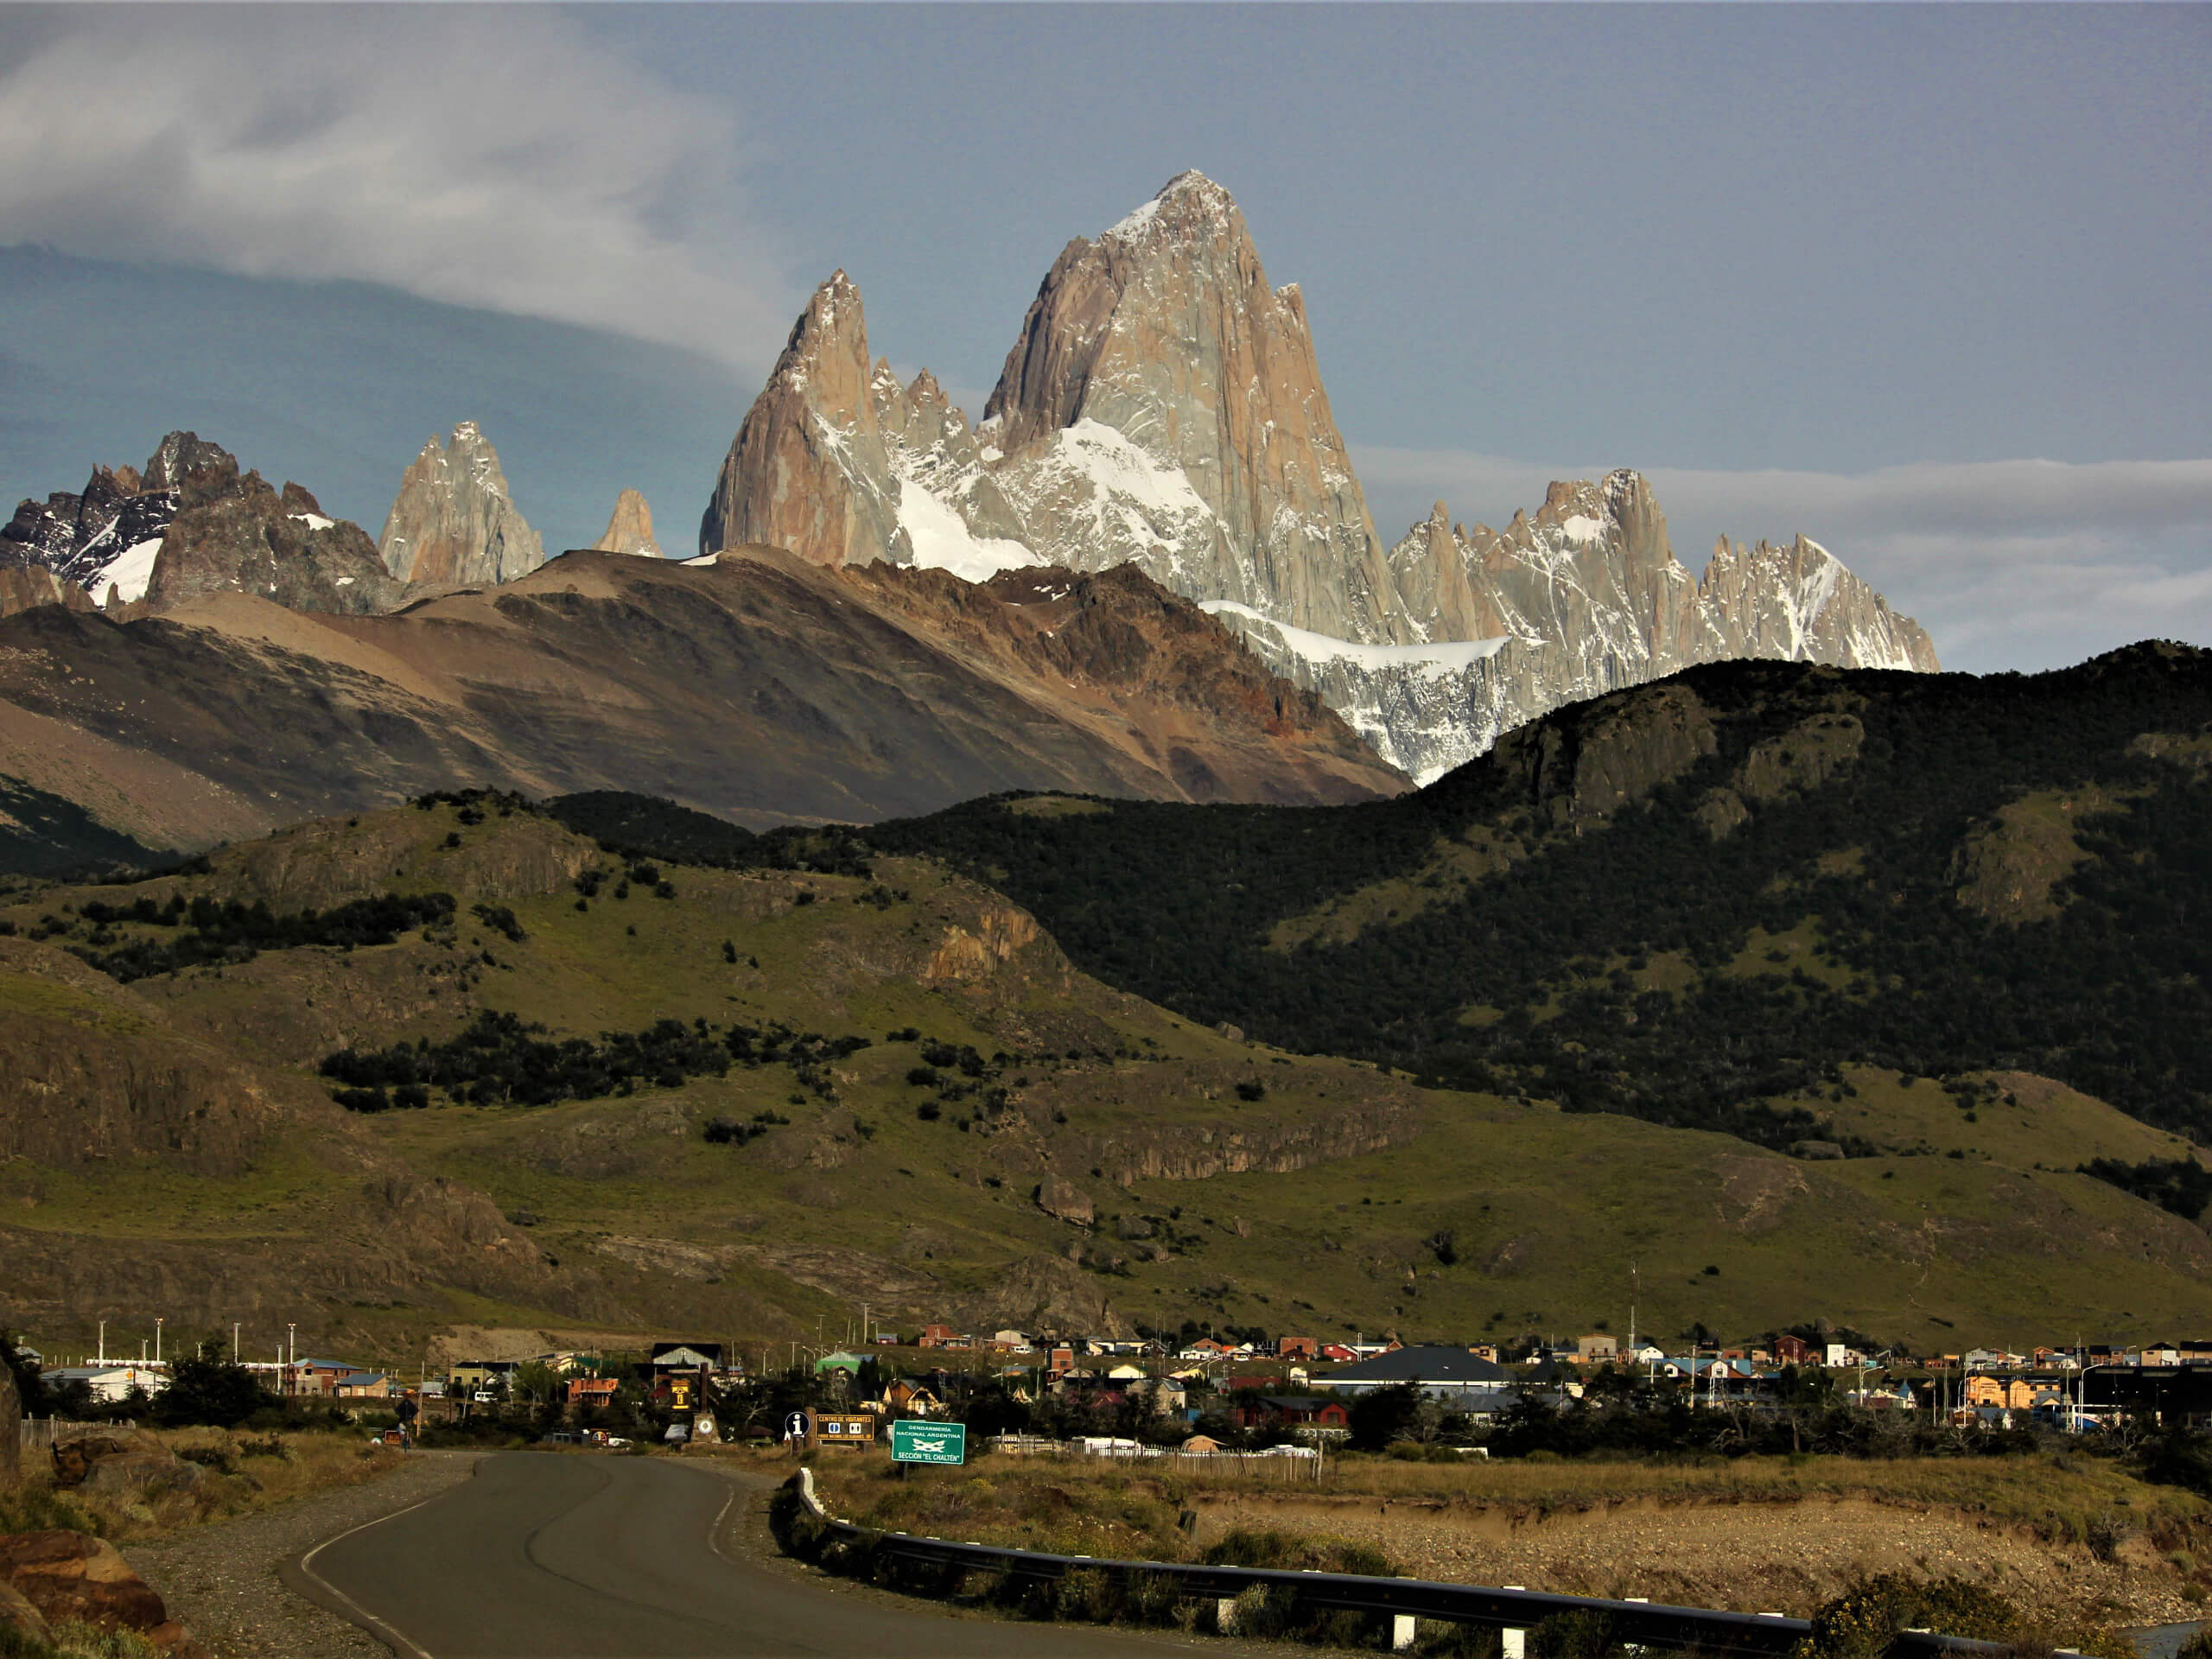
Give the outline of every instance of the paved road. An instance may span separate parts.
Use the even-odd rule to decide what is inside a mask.
[[[842,1593],[715,1548],[728,1506],[751,1502],[749,1492],[702,1470],[664,1459],[517,1452],[487,1458],[475,1478],[420,1505],[343,1535],[309,1553],[299,1565],[317,1599],[341,1597],[351,1612],[407,1659],[719,1659],[739,1656],[893,1656],[897,1659],[1031,1659],[1040,1655],[1157,1659],[1191,1651],[1188,1641],[1099,1630],[953,1618],[866,1593]]]

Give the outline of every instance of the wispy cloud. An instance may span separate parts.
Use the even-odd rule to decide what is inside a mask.
[[[43,241],[83,255],[202,264],[248,275],[368,280],[452,302],[602,327],[706,353],[752,372],[772,359],[796,304],[772,239],[746,226],[736,166],[741,137],[725,109],[672,90],[557,14],[527,8],[456,9],[91,9],[73,14],[0,68],[0,241]]]
[[[1822,543],[1930,629],[1948,665],[1978,670],[2055,666],[2145,636],[2212,644],[2212,459],[2075,464],[2040,460],[1900,466],[1860,474],[1646,468],[1681,557],[1696,569],[1716,536],[1784,540],[1801,531]],[[1386,537],[1442,498],[1459,518],[1499,524],[1540,502],[1549,479],[1596,477],[1601,467],[1553,466],[1470,454],[1359,448],[1354,456]]]

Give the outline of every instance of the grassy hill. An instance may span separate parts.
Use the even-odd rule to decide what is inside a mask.
[[[1753,1332],[1820,1318],[1934,1347],[2076,1334],[2156,1335],[2196,1321],[2212,1247],[2201,1229],[2074,1168],[2087,1149],[2134,1163],[2187,1151],[2174,1139],[2038,1077],[1995,1076],[1969,1109],[1932,1081],[1854,1062],[1820,1120],[1870,1156],[1796,1159],[1735,1137],[1481,1091],[1427,1088],[1370,1061],[1292,1052],[1161,1007],[1084,974],[1023,907],[931,860],[879,851],[864,868],[832,836],[709,845],[728,868],[614,853],[520,803],[485,797],[310,823],[217,854],[204,868],[120,886],[48,887],[1,906],[0,1245],[10,1260],[0,1313],[58,1344],[108,1319],[276,1332],[398,1359],[454,1323],[580,1332],[836,1338],[856,1317],[1123,1330],[1209,1323],[1336,1335],[1395,1329],[1410,1339],[1625,1326],[1631,1259],[1645,1332]],[[596,1067],[591,1096],[518,1103],[561,1056]],[[1039,833],[1113,815],[1029,804],[1007,815]]]
[[[1745,663],[1716,665],[1560,711],[1412,798],[1313,813],[1120,802],[1042,818],[1002,798],[864,833],[880,849],[946,858],[1031,909],[1084,969],[1203,1022],[1230,1021],[1286,1046],[1362,1056],[1446,1085],[1729,1132],[1773,1147],[1848,1134],[1849,1065],[1927,1076],[2018,1070],[2055,1078],[2167,1131],[2212,1136],[2212,652],[2143,645],[2061,673],[1971,678]]]

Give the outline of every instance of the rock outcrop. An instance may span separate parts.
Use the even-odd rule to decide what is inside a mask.
[[[42,505],[25,499],[0,534],[0,616],[50,602],[80,609],[100,606],[118,618],[170,607],[207,593],[248,592],[299,610],[360,613],[389,608],[402,591],[359,527],[324,514],[315,497],[296,483],[274,489],[221,447],[185,430],[164,436],[143,469],[97,467],[81,495],[54,493]]]
[[[187,474],[207,473],[237,479],[237,461],[227,452],[188,431],[173,431],[163,437],[144,468],[96,467],[81,493],[54,493],[42,504],[29,499],[21,501],[10,523],[0,527],[0,569],[45,569],[58,582],[71,583],[100,602],[113,597],[126,604],[143,597],[167,528],[182,505],[182,486]]]
[[[96,608],[91,597],[73,582],[56,576],[43,565],[28,564],[21,566],[0,565],[0,618],[42,605],[57,604],[80,610]]]
[[[890,556],[897,531],[899,487],[875,419],[865,323],[858,291],[841,269],[817,289],[796,324],[766,385],[743,420],[722,467],[699,532],[702,555],[754,543],[785,547],[816,564],[842,565]]]
[[[375,546],[358,525],[324,515],[312,493],[289,481],[279,493],[251,471],[238,478],[234,463],[228,472],[212,470],[187,475],[181,489],[181,507],[167,529],[143,597],[148,607],[168,609],[201,595],[226,592],[254,594],[293,610],[359,614],[380,613],[399,601],[403,585],[389,576]]]
[[[785,546],[817,564],[924,564],[977,582],[1027,564],[1095,573],[1126,563],[1217,613],[1277,672],[1319,694],[1392,764],[1425,781],[1484,751],[1502,733],[1565,703],[1725,657],[1782,657],[1851,666],[1936,667],[1929,639],[1815,543],[1721,545],[1701,582],[1675,560],[1659,508],[1636,473],[1554,486],[1542,508],[1498,531],[1454,527],[1444,505],[1391,549],[1382,547],[1328,404],[1299,289],[1269,285],[1240,211],[1224,189],[1188,172],[1098,238],[1071,241],[1046,276],[976,428],[925,371],[903,389],[883,360],[872,364],[858,289],[841,270],[814,296],[732,448],[701,529],[703,554],[749,540]]]
[[[622,489],[605,532],[594,544],[594,550],[641,556],[663,557],[663,550],[655,539],[651,510],[644,496],[634,488]]]
[[[816,293],[734,443],[702,526],[702,553],[749,540],[785,546],[817,563],[839,565],[881,560],[949,569],[972,581],[1031,563],[1095,572],[1130,562],[1173,593],[1245,602],[1299,625],[1364,639],[1390,637],[1381,547],[1329,410],[1298,289],[1269,287],[1240,213],[1226,190],[1189,172],[1096,241],[1077,238],[1048,271],[979,427],[972,428],[926,370],[903,390],[883,361],[871,365],[860,293],[842,270]]]
[[[74,1531],[50,1530],[0,1536],[0,1580],[29,1602],[48,1627],[82,1624],[105,1633],[129,1633],[175,1659],[205,1659],[205,1652],[168,1614],[162,1598],[143,1580],[111,1543]]]
[[[448,443],[433,435],[405,474],[377,544],[390,575],[404,582],[440,585],[474,585],[511,582],[544,564],[542,541],[514,505],[496,451],[474,421],[467,421],[454,428]]]

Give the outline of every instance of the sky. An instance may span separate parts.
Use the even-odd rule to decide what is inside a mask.
[[[1950,667],[2051,667],[2150,634],[2212,643],[2212,196],[2200,177],[2212,137],[2212,6],[638,6],[0,8],[0,490],[76,489],[92,461],[142,461],[164,429],[189,425],[376,531],[405,464],[432,430],[479,418],[550,548],[591,541],[623,486],[644,489],[668,548],[688,550],[721,456],[810,289],[842,266],[863,292],[872,346],[905,372],[927,365],[976,415],[1040,278],[1068,238],[1100,231],[1189,166],[1236,195],[1272,281],[1301,284],[1331,400],[1386,539],[1444,499],[1459,519],[1502,524],[1555,479],[1631,465],[1649,475],[1685,563],[1700,569],[1715,536],[1816,538],[1929,627]]]

